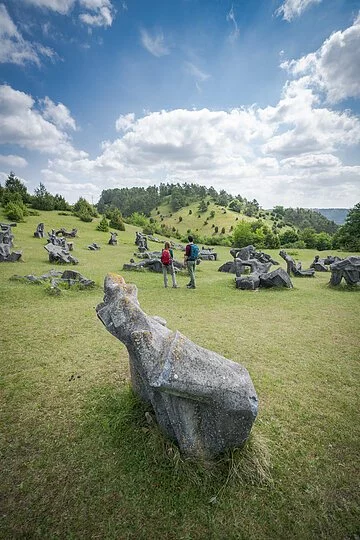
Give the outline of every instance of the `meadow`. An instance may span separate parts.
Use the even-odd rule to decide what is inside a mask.
[[[359,537],[359,356],[360,312],[359,291],[342,286],[336,289],[328,287],[329,274],[317,273],[315,278],[292,278],[294,290],[260,290],[255,292],[235,290],[234,276],[216,271],[230,257],[228,248],[217,246],[218,262],[203,261],[197,269],[197,290],[187,290],[187,275],[178,276],[179,289],[164,289],[161,275],[144,272],[122,272],[122,265],[133,256],[136,227],[126,225],[126,231],[119,233],[117,246],[106,245],[110,235],[95,230],[99,219],[87,224],[70,215],[62,216],[55,212],[43,212],[14,227],[15,249],[23,249],[23,262],[0,264],[1,338],[1,505],[0,538],[109,539],[303,539],[314,538],[354,540]],[[140,304],[145,313],[166,318],[169,329],[178,330],[195,342],[244,365],[250,373],[259,398],[259,414],[247,444],[214,463],[195,463],[180,456],[175,445],[165,439],[145,417],[146,408],[132,394],[129,382],[128,357],[125,347],[106,331],[96,316],[95,306],[102,301],[104,276],[109,272],[121,273],[127,281],[137,284]],[[97,283],[92,290],[64,290],[60,296],[49,296],[46,285],[32,285],[8,279],[13,275],[41,274],[51,270],[43,240],[32,237],[39,221],[45,222],[45,229],[78,227],[73,254],[80,260],[75,269]],[[307,268],[317,253],[313,250],[299,250],[295,256]],[[93,252],[86,248],[92,241],[101,244],[101,251]],[[268,251],[285,269],[285,264],[276,251]],[[154,250],[161,244],[149,243]],[[344,257],[349,254],[332,252]]]

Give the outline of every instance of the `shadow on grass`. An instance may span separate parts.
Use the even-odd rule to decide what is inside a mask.
[[[269,486],[272,482],[270,470],[270,460],[267,445],[258,434],[253,434],[242,448],[230,451],[214,462],[203,462],[183,457],[176,445],[162,434],[149,407],[143,404],[132,391],[129,386],[119,390],[111,388],[99,388],[92,391],[85,409],[84,429],[88,437],[96,437],[98,444],[114,457],[121,477],[126,477],[128,484],[137,485],[150,490],[161,486],[163,497],[194,497],[194,501],[200,496],[206,503],[217,503],[229,490],[234,494],[237,490],[237,486]]]

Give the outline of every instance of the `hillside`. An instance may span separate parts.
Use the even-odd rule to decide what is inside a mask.
[[[210,197],[205,198],[207,208],[205,212],[199,211],[199,201],[193,202],[175,212],[171,210],[169,197],[166,197],[163,202],[151,212],[151,217],[158,225],[167,227],[175,233],[177,231],[182,235],[186,235],[189,231],[202,237],[217,238],[229,235],[236,226],[239,220],[244,220],[250,222],[255,222],[259,218],[253,217],[249,217],[224,207],[215,204]],[[270,220],[270,214],[263,212],[263,222],[271,228],[274,222]]]

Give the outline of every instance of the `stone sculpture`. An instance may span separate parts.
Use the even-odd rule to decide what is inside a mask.
[[[360,257],[351,256],[342,260],[335,262],[330,265],[331,275],[329,284],[334,286],[339,285],[343,278],[348,286],[353,286],[355,285],[360,286]]]
[[[17,225],[15,224],[10,224],[0,223],[0,262],[15,262],[19,260],[22,255],[22,251],[15,251],[11,252],[11,248],[13,245],[14,236],[12,233],[12,227]]]
[[[11,252],[11,248],[9,244],[1,243],[0,244],[0,262],[15,262],[19,260],[20,259],[22,255],[22,251],[15,251]]]
[[[301,262],[295,263],[294,259],[289,255],[287,254],[285,250],[280,250],[279,255],[286,261],[287,265],[287,272],[289,276],[292,274],[297,277],[313,277],[315,273],[315,269],[314,268],[310,268],[306,270],[303,270],[302,267]]]
[[[98,317],[110,333],[126,345],[129,355],[131,377],[133,389],[141,399],[152,406],[159,426],[166,435],[177,443],[184,455],[202,459],[213,459],[228,449],[241,446],[247,439],[257,414],[258,404],[257,396],[249,374],[244,367],[194,343],[177,331],[173,332],[164,326],[165,321],[147,315],[141,310],[137,297],[137,289],[135,285],[128,285],[120,275],[108,274],[105,279],[104,288],[104,301],[96,307]]]
[[[15,275],[10,278],[12,280],[16,280],[25,281],[36,284],[41,284],[48,281],[50,282],[52,288],[58,287],[65,284],[69,287],[71,287],[75,285],[79,285],[81,289],[90,288],[94,287],[95,283],[94,281],[89,279],[84,276],[79,272],[72,270],[65,270],[64,272],[53,270],[49,272],[40,276],[36,276],[31,274],[23,276]]]
[[[325,266],[325,259],[321,259],[319,255],[316,255],[314,259],[314,260],[310,266],[311,269],[312,267],[315,271],[320,272],[327,272],[328,270],[327,266]]]
[[[201,260],[205,260],[216,261],[217,259],[218,254],[215,252],[214,252],[213,248],[208,248],[202,247],[202,248],[199,252],[199,257]]]
[[[34,237],[39,238],[44,238],[45,234],[44,225],[44,223],[39,223],[37,226],[36,231],[34,233]]]
[[[100,250],[101,249],[99,245],[97,243],[93,242],[92,244],[88,245],[88,249],[94,251]]]
[[[256,252],[255,248],[252,244],[242,248],[233,248],[230,250],[230,254],[234,257],[232,258],[238,258],[242,260],[247,260],[251,258],[254,258],[254,256]]]
[[[256,272],[246,276],[241,275],[236,277],[235,280],[236,288],[244,290],[254,290],[258,288],[267,288],[276,287],[293,288],[291,280],[285,269],[279,268],[271,272],[260,273]]]
[[[71,231],[67,231],[64,227],[61,228],[55,232],[56,236],[57,236],[61,235],[65,237],[69,237],[73,238],[76,237],[77,233],[77,228],[73,228]]]
[[[144,258],[143,260],[136,263],[133,259],[123,265],[123,270],[130,270],[139,271],[147,270],[158,273],[162,273],[162,264],[159,256],[158,258]],[[176,271],[184,269],[184,264],[178,261],[173,260],[173,265]]]
[[[78,264],[78,259],[72,256],[67,249],[61,246],[52,244],[53,243],[48,243],[44,248],[46,249],[49,255],[49,263],[70,264]]]
[[[236,272],[236,268],[234,260],[230,261],[228,261],[219,267],[218,270],[220,272],[232,273],[235,274]]]
[[[116,232],[110,232],[110,238],[108,242],[109,245],[117,245],[117,236],[118,236]]]
[[[13,244],[14,236],[12,232],[12,227],[16,226],[16,222],[14,225],[13,223],[9,224],[1,223],[0,226],[0,244],[6,244],[10,246],[11,247],[13,247]]]
[[[143,253],[144,251],[148,250],[147,239],[146,235],[143,234],[139,232],[136,232],[135,244],[138,246],[139,252]]]

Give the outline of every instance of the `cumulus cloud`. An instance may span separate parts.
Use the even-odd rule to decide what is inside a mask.
[[[153,56],[159,57],[170,54],[170,49],[165,43],[165,39],[163,33],[160,31],[152,35],[145,29],[141,29],[140,32],[141,42],[145,49],[149,51]]]
[[[43,100],[40,100],[40,104],[43,108],[43,118],[48,120],[61,129],[68,129],[76,130],[76,125],[75,121],[72,117],[69,110],[65,105],[61,103],[55,104],[50,98],[46,96]]]
[[[27,162],[23,157],[16,155],[1,155],[0,153],[0,164],[3,164],[9,167],[11,170],[19,168],[23,168],[27,166]]]
[[[127,131],[133,124],[135,119],[135,115],[134,113],[130,113],[125,115],[120,115],[118,119],[116,121],[115,126],[117,131]]]
[[[315,4],[319,4],[322,0],[285,0],[283,4],[276,10],[275,14],[278,16],[282,16],[283,19],[290,22],[295,18],[300,16],[308,7]]]
[[[345,166],[336,154],[343,145],[353,146],[360,143],[360,124],[357,117],[320,107],[311,90],[291,82],[285,87],[283,95],[275,107],[260,108],[255,106],[227,111],[193,110],[182,109],[167,111],[152,112],[136,120],[132,114],[119,117],[122,135],[114,140],[104,143],[101,154],[94,159],[84,158],[70,160],[63,157],[56,157],[49,162],[48,170],[65,175],[76,180],[83,178],[102,189],[122,185],[146,185],[163,181],[197,181],[206,185],[220,185],[229,191],[253,198],[255,193],[261,193],[260,203],[269,207],[274,204],[314,206],[314,197],[324,200],[325,194],[321,192],[322,185],[327,187],[328,204],[342,204],[359,189],[357,177],[359,166]]]
[[[336,103],[344,99],[351,97],[360,97],[360,63],[359,59],[360,47],[360,15],[358,15],[353,24],[348,28],[343,31],[337,31],[330,36],[316,52],[304,56],[297,60],[286,61],[281,64],[281,67],[287,70],[294,76],[307,76],[309,83],[316,86],[326,93],[327,99],[329,103]]]
[[[41,57],[47,57],[51,59],[56,58],[56,53],[51,49],[40,44],[25,40],[10,17],[4,4],[0,4],[0,63],[12,63],[20,65],[23,65],[27,63],[33,63],[40,66],[41,62]]]
[[[27,149],[34,150],[51,154],[60,154],[64,156],[68,159],[74,159],[80,156],[84,157],[88,154],[84,152],[80,152],[73,148],[69,136],[64,129],[59,129],[59,122],[64,110],[68,112],[66,107],[59,109],[52,101],[48,99],[49,109],[42,114],[41,108],[44,104],[45,100],[39,103],[41,109],[37,108],[37,104],[31,96],[23,92],[15,90],[10,85],[0,85],[0,144],[14,144]],[[72,120],[70,114],[64,116],[67,120],[67,125]],[[57,125],[52,121],[49,121],[51,115],[53,121],[56,115]],[[53,109],[51,113],[51,106]]]

